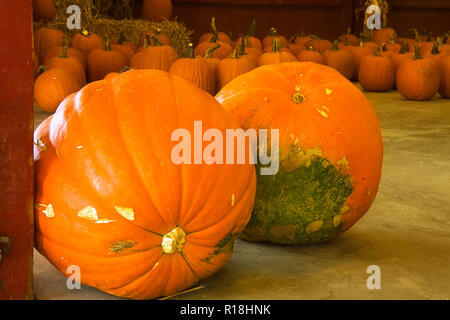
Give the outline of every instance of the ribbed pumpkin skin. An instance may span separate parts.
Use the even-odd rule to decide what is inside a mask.
[[[251,44],[251,46],[254,48],[258,49],[260,52],[262,49],[262,42],[258,38],[251,36],[249,37]],[[240,37],[235,41],[236,45],[238,45],[242,43],[242,37]]]
[[[38,56],[39,60],[43,62],[48,52],[55,46],[62,46],[63,41],[64,33],[59,30],[43,27],[35,32],[34,37],[34,45],[35,51]]]
[[[227,34],[223,32],[217,32],[218,38],[217,40],[232,45],[232,41],[228,34]],[[207,34],[203,34],[199,39],[198,43],[206,42],[206,43],[210,42],[213,37],[213,34],[211,33],[205,33]]]
[[[86,70],[87,66],[86,57],[78,50],[74,48],[67,48],[67,53],[66,51],[67,56],[73,57],[79,60],[85,70]],[[62,46],[57,46],[53,47],[48,51],[44,60],[44,64],[54,57],[60,56],[63,51],[64,47]]]
[[[261,54],[258,58],[258,62],[257,65],[260,66],[272,64],[278,64],[286,62],[292,62],[297,61],[297,58],[289,52],[285,51],[280,51],[282,52],[270,52]]]
[[[54,112],[60,104],[66,97],[80,89],[81,87],[78,81],[69,73],[65,69],[55,68],[47,71],[38,76],[34,85],[34,99],[42,109],[48,112]]]
[[[379,47],[382,43],[389,43],[391,38],[391,37],[395,40],[397,39],[397,35],[394,29],[390,28],[382,28],[380,29],[375,29],[372,34],[370,39],[371,41],[376,43]]]
[[[325,64],[325,60],[323,56],[319,52],[312,50],[305,50],[301,52],[297,55],[297,57],[298,61],[303,62],[314,62],[320,64]]]
[[[48,69],[59,68],[64,69],[76,79],[82,88],[86,83],[86,75],[85,70],[79,60],[74,57],[67,56],[63,57],[57,56],[59,57],[53,57],[49,59],[45,65]]]
[[[340,72],[343,76],[349,80],[352,79],[355,68],[355,63],[352,54],[346,50],[342,49],[331,49],[325,51],[323,55],[325,59],[325,64],[335,69]]]
[[[78,33],[72,37],[71,42],[71,47],[72,47],[79,50],[86,58],[88,57],[90,52],[96,49],[105,49],[105,45],[102,40],[97,34],[93,33],[88,33],[88,36]]]
[[[260,67],[233,80],[220,91],[216,97],[223,107],[234,115],[244,129],[279,129],[280,144],[280,169],[276,176],[261,176],[257,170],[258,180],[255,208],[250,222],[243,235],[244,239],[255,241],[266,241],[285,244],[299,244],[323,242],[332,238],[351,227],[369,208],[376,195],[380,179],[383,154],[382,138],[376,113],[368,100],[359,89],[332,68],[318,64],[296,62]]]
[[[361,62],[365,57],[370,55],[374,53],[371,48],[367,47],[366,47],[361,44],[361,45],[350,47],[349,46],[348,50],[351,54],[353,57],[353,59],[355,66],[353,75],[352,80],[358,81],[359,71],[360,66]]]
[[[329,40],[323,39],[313,39],[305,43],[305,47],[307,48],[312,47],[314,50],[320,52],[318,53],[323,53],[327,50],[331,49],[333,45]]]
[[[396,74],[396,83],[398,92],[406,98],[412,100],[417,100],[419,101],[431,99],[438,91],[440,84],[440,71],[434,60],[428,58],[418,59],[410,58],[402,63],[399,67]]]
[[[133,69],[156,69],[164,71],[168,71],[170,67],[179,57],[175,49],[169,46],[166,45],[162,46],[150,46],[140,52],[136,53],[130,61],[130,67]]]
[[[188,288],[216,271],[228,261],[232,253],[234,240],[246,226],[253,206],[256,181],[254,165],[175,165],[171,159],[172,148],[179,142],[170,142],[174,129],[185,128],[194,136],[194,120],[202,120],[203,131],[215,127],[225,134],[225,130],[239,127],[212,97],[186,80],[157,70],[132,70],[107,80],[91,83],[61,105],[56,114],[43,122],[35,132],[35,140],[39,139],[45,147],[35,145],[36,209],[36,248],[64,274],[70,265],[80,266],[83,283],[114,295],[137,299],[147,299],[170,295]],[[163,253],[162,238],[178,226],[186,233],[182,252]],[[78,216],[79,211],[89,206],[95,209],[99,220],[107,223],[96,223]],[[134,220],[127,219],[117,212],[116,206],[134,210]],[[49,219],[43,211],[51,205],[55,216]]]
[[[204,58],[199,57],[197,58],[183,58],[176,61],[172,64],[168,73],[176,75],[193,82],[200,88],[213,95],[215,94],[215,84],[216,80],[215,73],[209,64]]]
[[[135,52],[132,48],[126,45],[114,44],[110,44],[111,50],[117,51],[121,53],[125,59],[127,65],[128,65],[132,57],[134,56]]]
[[[216,72],[217,86],[217,90],[219,90],[235,78],[254,69],[256,66],[254,62],[250,59],[244,56],[237,58],[233,58],[233,57],[222,60],[217,67]]]
[[[359,82],[362,88],[367,91],[375,91],[379,92],[386,91],[390,90],[394,85],[395,81],[395,68],[394,64],[390,58],[385,56],[379,56],[369,55],[364,58],[361,63],[359,70],[359,77],[358,75]]]
[[[118,51],[112,50],[108,50],[96,49],[91,51],[88,57],[88,78],[89,82],[100,80],[104,78],[108,74],[112,72],[118,72],[127,65],[126,58]]]

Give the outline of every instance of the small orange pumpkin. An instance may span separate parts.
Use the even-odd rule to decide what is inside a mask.
[[[62,45],[55,46],[50,49],[47,53],[45,58],[43,62],[44,64],[48,62],[51,58],[60,56],[67,46],[66,53],[67,56],[76,58],[82,65],[85,70],[87,69],[87,65],[86,58],[78,49],[68,47],[68,42],[66,37],[64,36],[63,38]]]
[[[292,62],[297,61],[296,57],[289,52],[281,50],[281,42],[280,38],[276,37],[274,37],[272,41],[273,41],[272,46],[272,51],[270,52],[264,53],[259,56],[257,65],[260,66],[272,64],[277,64],[287,62]]]
[[[316,37],[306,43],[305,45],[307,48],[312,47],[313,47],[314,50],[317,51],[322,54],[323,53],[327,50],[329,50],[333,47],[333,43],[332,45],[331,41],[324,39],[320,39]]]
[[[262,42],[262,46],[263,48],[272,47],[273,41],[276,37],[277,38],[280,40],[280,47],[288,48],[289,47],[289,43],[285,36],[279,35],[277,29],[273,27],[271,27],[268,35],[265,37],[264,38]]]
[[[87,58],[90,52],[96,49],[105,50],[105,45],[103,41],[97,34],[84,30],[81,32],[74,35],[71,40],[71,47],[77,49]]]
[[[252,22],[249,32],[243,37],[246,37],[246,41],[250,41],[250,44],[246,43],[246,45],[250,47],[255,48],[261,51],[262,49],[262,44],[261,40],[255,37],[256,28],[257,24],[257,20],[255,18]],[[239,45],[242,41],[242,37],[239,37],[236,41],[236,45]],[[248,36],[248,40],[247,38]]]
[[[221,45],[211,53],[211,57],[215,57],[220,59],[224,59],[230,55],[233,51],[233,48],[229,42],[220,40],[219,35],[214,29],[213,32],[213,37],[208,41],[203,41],[198,44],[194,50],[194,54],[197,56],[203,56],[207,51],[209,49],[217,44]]]
[[[44,68],[44,72],[39,75],[36,80],[34,86],[34,98],[38,105],[44,110],[48,112],[54,112],[60,104],[66,97],[80,89],[81,87],[78,81],[69,73],[65,69],[56,68],[48,70],[49,69]]]
[[[139,40],[138,47],[139,48],[143,48],[145,44],[146,38],[147,40],[147,35],[150,36],[150,43],[153,44],[151,36],[156,36],[160,41],[162,43],[165,45],[170,45],[170,40],[167,34],[163,32],[161,28],[155,28],[154,30],[150,30],[141,36]]]
[[[89,82],[91,82],[103,79],[106,75],[112,72],[118,72],[127,65],[127,60],[122,53],[111,48],[109,38],[106,38],[106,45],[105,49],[95,49],[90,52],[87,60],[88,66],[88,76]]]
[[[377,92],[390,90],[394,86],[395,80],[395,67],[390,57],[384,56],[381,47],[379,47],[374,55],[369,55],[363,58],[360,65],[359,70],[359,77],[358,75],[359,82],[362,88],[367,91],[377,91]]]
[[[86,72],[84,68],[78,59],[67,55],[68,44],[66,43],[60,56],[50,58],[44,65],[49,69],[58,68],[66,70],[70,74],[76,79],[82,88],[86,83]]]
[[[339,42],[336,40],[333,45],[332,49],[325,51],[323,55],[325,60],[325,64],[335,69],[339,72],[346,78],[351,81],[355,68],[355,63],[352,54],[348,51],[343,49],[339,49],[338,46]]]
[[[323,56],[318,52],[314,50],[312,46],[309,46],[307,50],[301,51],[297,56],[298,61],[305,62],[312,62],[325,65],[325,60]]]
[[[219,90],[232,80],[240,75],[248,72],[252,70],[256,67],[255,63],[252,60],[239,55],[240,47],[235,47],[233,54],[230,58],[223,59],[218,65],[216,71],[216,85]]]
[[[194,56],[193,44],[191,42],[189,45],[189,56],[185,58],[178,59],[172,64],[169,70],[169,73],[179,76],[193,82],[195,84],[200,88],[213,95],[215,94],[215,84],[216,80],[215,73],[209,64],[205,59]]]
[[[168,71],[171,65],[179,58],[178,54],[174,48],[170,46],[166,45],[159,41],[158,37],[152,36],[150,41],[149,35],[146,35],[147,39],[146,44],[147,47],[142,51],[135,54],[130,62],[130,67],[133,69],[157,69],[165,71]]]
[[[53,47],[58,46],[62,46],[63,42],[63,37],[65,36],[63,32],[59,30],[51,28],[42,27],[35,32],[34,37],[34,48],[37,55],[40,61],[44,62],[47,54]]]
[[[434,60],[430,58],[423,58],[420,53],[420,48],[416,42],[415,49],[415,56],[403,62],[398,68],[396,76],[396,84],[399,93],[408,99],[415,100],[427,100],[432,98],[438,91],[440,84],[440,71]]]
[[[206,43],[219,41],[217,42],[223,42],[229,44],[230,46],[232,45],[232,41],[230,37],[227,33],[221,32],[218,31],[216,25],[215,17],[213,17],[212,16],[210,25],[211,31],[210,33],[204,34],[200,37],[199,42],[199,43],[206,42]],[[214,41],[212,41],[213,39],[214,37]]]
[[[351,28],[350,26],[347,30],[347,33],[342,35],[338,38],[339,42],[343,43],[347,43],[347,45],[356,46],[360,45],[359,44],[359,42],[358,37],[357,37],[351,33]]]
[[[355,67],[353,75],[352,80],[357,81],[358,81],[359,74],[359,70],[361,62],[365,57],[373,54],[373,52],[371,48],[367,46],[364,46],[362,41],[361,40],[359,46],[353,46],[348,48],[348,50],[353,57],[353,62],[354,60]]]

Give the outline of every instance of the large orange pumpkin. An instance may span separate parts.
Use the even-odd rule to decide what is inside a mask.
[[[279,129],[279,172],[275,175],[258,176],[258,182],[255,206],[251,220],[243,235],[244,239],[255,241],[267,241],[284,244],[301,244],[322,242],[333,238],[353,225],[369,208],[377,192],[381,174],[383,147],[379,123],[373,107],[361,91],[332,68],[309,62],[294,62],[260,67],[233,80],[220,91],[216,97],[223,107],[234,115],[244,129]]]
[[[186,80],[158,70],[132,70],[106,80],[91,83],[65,101],[54,116],[44,121],[35,132],[36,212],[36,247],[58,270],[67,275],[67,266],[76,265],[81,269],[81,282],[117,296],[139,299],[167,296],[186,289],[215,272],[228,261],[231,256],[234,242],[248,222],[254,201],[256,178],[254,165],[186,164],[174,164],[171,155],[178,142],[171,142],[175,129],[185,129],[194,139],[194,121],[202,121],[202,130],[217,129],[225,136],[225,130],[239,128],[229,114],[208,94]],[[186,149],[194,155],[194,143]],[[200,150],[207,150],[208,145],[204,143]]]

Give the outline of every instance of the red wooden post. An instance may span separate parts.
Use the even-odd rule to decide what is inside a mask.
[[[33,241],[33,108],[32,88],[33,84],[31,55],[32,51],[32,7],[31,0],[1,0],[0,5],[0,248],[1,252],[0,273],[0,299],[32,299],[32,263]]]

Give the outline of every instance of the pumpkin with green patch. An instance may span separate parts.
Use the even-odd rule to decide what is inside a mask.
[[[283,244],[310,244],[330,240],[351,227],[371,206],[379,187],[383,155],[383,147],[379,124],[375,111],[363,93],[336,71],[326,66],[308,62],[294,62],[260,67],[231,81],[215,96],[223,107],[232,113],[244,129],[279,129],[279,148],[268,148],[274,159],[279,159],[279,169],[276,175],[259,175],[258,179],[255,206],[251,219],[242,237],[251,241],[265,241]]]

